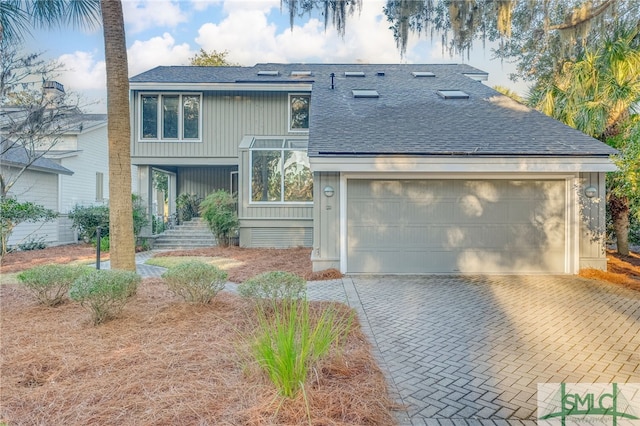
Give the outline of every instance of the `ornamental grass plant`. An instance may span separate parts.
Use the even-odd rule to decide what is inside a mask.
[[[304,385],[309,375],[309,371],[314,368],[318,361],[329,354],[331,349],[339,349],[349,333],[354,319],[353,312],[342,314],[331,305],[322,308],[321,312],[311,312],[310,303],[305,299],[284,301],[273,301],[270,307],[264,304],[258,304],[256,337],[253,346],[253,353],[257,362],[283,397],[295,398],[299,391],[304,389]]]

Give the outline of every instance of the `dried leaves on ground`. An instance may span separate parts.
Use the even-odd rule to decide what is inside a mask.
[[[590,268],[581,270],[580,275],[584,277],[608,282],[635,290],[640,291],[640,254],[631,252],[629,256],[624,256],[619,254],[613,250],[608,250],[607,255],[607,271],[602,271]]]
[[[254,326],[253,309],[250,302],[224,290],[209,305],[188,305],[173,296],[160,279],[146,279],[119,318],[97,327],[92,325],[85,310],[75,303],[67,303],[57,308],[40,307],[16,284],[0,286],[2,340],[0,374],[0,421],[12,425],[53,424],[62,425],[117,425],[166,424],[197,425],[210,424],[225,425],[308,424],[307,407],[313,425],[385,425],[394,423],[385,381],[371,353],[371,349],[358,325],[354,325],[343,350],[334,352],[314,370],[305,386],[307,399],[283,400],[248,353]]]

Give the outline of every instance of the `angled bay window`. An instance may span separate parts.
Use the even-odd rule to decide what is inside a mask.
[[[184,141],[200,141],[201,117],[200,111],[201,105],[201,94],[140,94],[140,116],[140,136],[141,140]]]
[[[310,94],[289,94],[289,101],[290,108],[289,113],[289,126],[291,131],[308,131],[309,127],[309,118]]]
[[[313,202],[313,181],[307,154],[307,141],[300,139],[255,139],[250,146],[251,160],[251,202]]]

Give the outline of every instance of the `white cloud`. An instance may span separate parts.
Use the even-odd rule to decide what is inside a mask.
[[[194,54],[187,43],[176,45],[175,40],[169,33],[165,33],[160,37],[154,37],[145,41],[136,40],[128,50],[129,75],[132,76],[161,65],[186,65]]]
[[[137,33],[157,26],[173,28],[180,24],[188,21],[187,15],[181,10],[179,2],[167,0],[133,0],[131,1],[123,1],[123,13],[128,32]]]
[[[256,10],[236,10],[218,24],[209,23],[205,24],[200,28],[196,42],[205,50],[230,51],[229,60],[244,65],[251,65],[261,61],[279,61],[283,60],[275,41],[276,25],[268,22],[264,12]]]
[[[96,89],[102,89],[106,84],[106,70],[104,61],[96,61],[92,53],[79,51],[69,54],[65,54],[59,57],[58,61],[64,65],[63,70],[57,79],[70,91],[80,91]]]
[[[250,1],[226,0],[224,7],[227,16],[217,24],[211,23],[204,24],[199,30],[199,34],[195,41],[205,50],[229,51],[229,60],[244,65],[252,65],[259,62],[350,62],[356,61],[385,63],[400,62],[401,58],[382,12],[381,2],[364,2],[362,12],[353,16],[347,22],[346,35],[342,38],[330,24],[325,31],[324,23],[316,18],[310,18],[302,26],[294,25],[293,30],[288,27],[279,31],[276,25],[268,20],[268,14],[275,7],[279,7],[279,1],[266,0],[262,2]],[[256,4],[262,5],[258,10]]]

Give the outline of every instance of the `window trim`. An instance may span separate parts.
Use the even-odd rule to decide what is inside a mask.
[[[309,98],[309,109],[308,113],[309,117],[308,120],[310,125],[310,116],[311,92],[293,92],[288,94],[288,101],[287,105],[288,113],[288,131],[291,133],[304,134],[309,132],[309,126],[305,129],[297,129],[292,128],[292,107],[291,103],[292,101],[292,97],[299,96],[305,96]]]
[[[313,192],[311,201],[284,201],[284,173],[281,173],[280,186],[281,201],[254,201],[252,188],[253,184],[253,151],[280,151],[282,160],[284,159],[284,151],[298,151],[303,152],[308,155],[306,149],[293,149],[284,147],[286,140],[305,141],[308,145],[308,139],[299,137],[269,137],[261,136],[257,138],[254,138],[249,145],[249,159],[248,190],[248,202],[250,207],[273,206],[302,206],[306,207],[314,205]],[[269,139],[283,141],[280,147],[253,148],[253,145],[256,139]],[[281,167],[284,167],[284,161],[282,161]],[[312,182],[313,180],[313,171],[312,173]]]
[[[137,115],[138,121],[136,135],[137,142],[147,143],[145,142],[188,143],[194,142],[201,143],[203,140],[202,134],[203,122],[203,116],[202,112],[203,100],[202,92],[146,92],[139,92],[137,98],[138,102]],[[164,132],[164,122],[163,99],[166,95],[172,97],[178,96],[178,138],[166,138],[163,136]],[[197,97],[199,101],[198,128],[198,138],[184,138],[184,97]],[[156,96],[158,102],[156,115],[157,125],[157,138],[143,138],[143,105],[142,98],[146,96]]]

